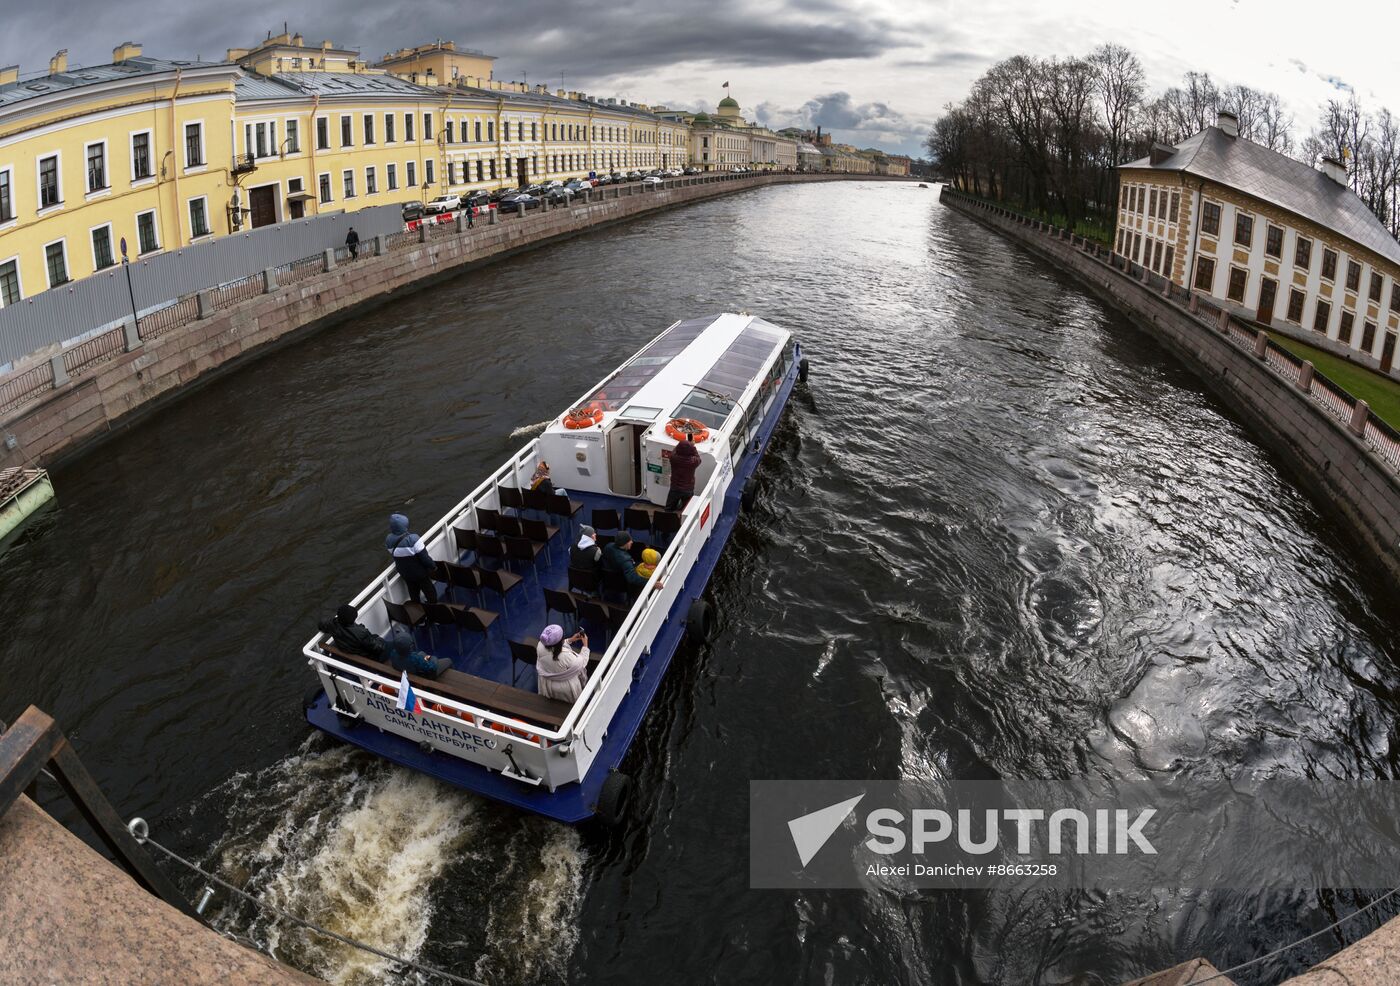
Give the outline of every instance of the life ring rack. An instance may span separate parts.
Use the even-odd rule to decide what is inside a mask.
[[[704,423],[696,419],[674,418],[667,423],[665,430],[667,436],[677,441],[683,440],[687,433],[693,434],[695,442],[702,442],[708,439],[710,432]]]

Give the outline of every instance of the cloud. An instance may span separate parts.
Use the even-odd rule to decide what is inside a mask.
[[[831,133],[837,140],[863,147],[873,144],[889,150],[918,156],[921,152],[922,143],[931,125],[930,121],[908,115],[880,101],[857,104],[848,92],[839,91],[811,98],[795,109],[782,107],[770,102],[761,103],[755,110],[756,121],[775,130],[787,127],[818,128]]]

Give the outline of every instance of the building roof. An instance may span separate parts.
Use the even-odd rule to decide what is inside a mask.
[[[740,104],[732,97],[727,96],[719,101],[718,106],[721,107],[727,107],[738,108]]]
[[[60,73],[22,80],[0,86],[0,107],[7,107],[30,99],[136,77],[171,72],[177,69],[216,67],[227,63],[184,60],[173,61],[142,56],[136,56],[119,63],[71,69]]]
[[[1317,169],[1253,142],[1227,134],[1214,125],[1178,144],[1173,154],[1154,166],[1148,157],[1120,166],[1124,169],[1178,171],[1202,177],[1234,189],[1308,219],[1396,263],[1400,263],[1400,244],[1354,192]]]
[[[315,95],[328,96],[374,96],[422,99],[438,98],[438,90],[413,84],[390,75],[378,74],[324,72],[280,73],[272,77],[245,70],[235,84],[235,99],[241,101],[249,101],[275,99],[302,99]]]

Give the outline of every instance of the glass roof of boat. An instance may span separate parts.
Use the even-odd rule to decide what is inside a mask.
[[[783,340],[782,332],[755,320],[748,325],[730,345],[671,416],[699,420],[712,430],[721,427],[732,411],[738,398],[772,356]]]
[[[680,321],[664,332],[633,358],[623,365],[596,390],[583,400],[583,406],[596,404],[606,411],[616,411],[663,369],[707,328],[715,322],[716,316],[709,316]]]

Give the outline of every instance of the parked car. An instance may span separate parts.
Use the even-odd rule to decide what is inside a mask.
[[[564,185],[563,187],[576,195],[582,192],[591,190],[592,186],[588,180],[584,179],[573,179]]]
[[[445,194],[436,197],[426,204],[425,213],[431,215],[455,211],[461,207],[461,197],[457,194]]]
[[[642,184],[647,185],[660,185],[664,184],[665,179],[657,175],[648,175],[642,179]]]
[[[498,209],[504,212],[514,212],[521,204],[527,210],[541,207],[541,198],[522,191],[518,191],[507,195],[498,202]]]
[[[638,181],[642,179],[643,175],[641,171],[637,170],[634,170],[627,173],[627,181]]]
[[[406,223],[415,223],[421,220],[424,214],[423,205],[419,202],[407,202],[402,204],[401,208],[403,221]]]
[[[697,167],[692,166],[684,169],[684,175],[697,175],[701,174],[701,170]]]
[[[544,188],[549,189],[563,187],[565,183],[561,180],[555,179],[544,183]]]
[[[563,187],[549,188],[541,197],[552,205],[568,205],[572,200],[575,194],[570,190]]]

